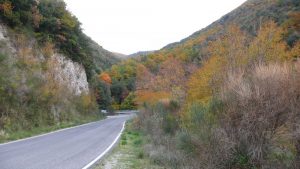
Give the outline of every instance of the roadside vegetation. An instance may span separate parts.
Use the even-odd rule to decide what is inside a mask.
[[[246,33],[242,31],[235,25],[228,26],[222,38],[210,43],[207,49],[212,56],[202,61],[201,67],[194,71],[186,80],[176,82],[177,78],[183,79],[187,73],[181,61],[176,61],[172,58],[167,60],[168,64],[162,63],[159,71],[155,74],[143,67],[143,71],[137,77],[137,99],[142,107],[137,124],[152,140],[152,150],[156,150],[161,164],[173,168],[231,168],[235,169],[276,168],[280,169],[293,168],[299,168],[299,133],[298,129],[300,85],[300,63],[296,57],[300,56],[298,43],[289,48],[283,38],[284,30],[273,22],[269,21],[264,24],[258,32],[257,36],[249,41]],[[145,86],[145,82],[153,82],[152,85]],[[166,68],[162,65],[171,65],[171,63],[175,65]],[[172,75],[178,77],[173,79]],[[161,84],[159,79],[163,79]]]
[[[0,112],[0,140],[3,141],[16,139],[27,136],[40,133],[44,130],[48,131],[48,130],[77,124],[82,122],[99,119],[101,115],[99,114],[98,107],[93,95],[85,92],[79,95],[74,95],[72,90],[62,84],[53,76],[54,70],[57,66],[51,59],[47,59],[42,62],[28,54],[38,52],[33,49],[29,49],[25,46],[19,45],[18,51],[20,58],[16,60],[10,53],[0,53]],[[27,44],[26,38],[23,38],[18,41]]]
[[[146,146],[148,141],[144,134],[139,130],[137,130],[134,126],[132,121],[126,123],[126,128],[124,131],[118,144],[111,153],[104,158],[95,168],[96,169],[140,169],[144,168],[159,169],[164,169],[152,162],[148,155],[145,153],[144,149]]]
[[[3,143],[16,140],[30,137],[46,133],[54,131],[61,129],[67,128],[71,127],[76,126],[87,123],[100,120],[104,118],[104,117],[95,115],[94,117],[90,116],[83,118],[85,117],[77,118],[76,120],[67,122],[63,122],[59,124],[49,126],[43,125],[45,126],[35,127],[31,129],[26,129],[22,130],[22,129],[15,131],[8,131],[4,132],[2,129],[0,132],[0,143]]]

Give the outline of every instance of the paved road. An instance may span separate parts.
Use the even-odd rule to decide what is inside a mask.
[[[0,169],[81,169],[96,158],[109,147],[119,134],[125,121],[131,117],[131,115],[121,115],[119,116],[111,117],[101,121],[78,127],[69,129],[62,131],[34,138],[8,144],[0,145]]]

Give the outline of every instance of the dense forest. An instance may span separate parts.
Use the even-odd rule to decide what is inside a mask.
[[[300,53],[300,1],[294,0],[249,0],[241,6],[204,29],[179,42],[171,44],[158,51],[128,59],[115,65],[101,76],[103,80],[107,81],[112,91],[110,100],[114,108],[119,108],[126,104],[138,105],[140,112],[134,122],[135,126],[147,135],[151,143],[145,147],[145,151],[154,163],[172,168],[230,168],[234,169],[275,168],[300,168],[299,122],[300,114],[299,100],[300,92],[300,65],[299,61]],[[130,95],[130,99],[125,98]]]

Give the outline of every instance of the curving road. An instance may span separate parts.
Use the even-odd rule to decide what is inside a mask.
[[[120,134],[124,123],[133,115],[127,114],[124,115],[114,116],[101,121],[96,122],[48,134],[19,141],[4,144],[0,144],[0,169],[81,169],[87,167],[103,154],[109,149]]]

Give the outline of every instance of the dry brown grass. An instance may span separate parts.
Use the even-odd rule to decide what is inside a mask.
[[[284,156],[289,153],[293,154],[297,146],[297,142],[299,137],[299,132],[295,132],[294,128],[298,128],[299,121],[295,121],[299,115],[300,92],[299,88],[300,76],[299,62],[293,66],[286,64],[257,65],[251,73],[246,75],[242,70],[228,75],[228,80],[223,88],[222,99],[224,103],[224,113],[222,116],[221,125],[225,130],[230,141],[235,144],[234,149],[230,153],[234,154],[238,152],[249,157],[249,163],[259,168],[264,168],[275,167],[268,162],[273,153],[284,152]],[[277,163],[276,168],[279,168],[291,166],[291,163],[284,165],[282,159],[274,159],[273,165]],[[296,152],[295,157],[299,156],[299,152]]]

